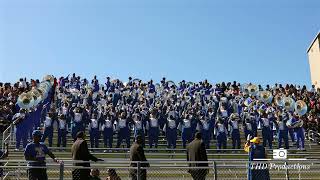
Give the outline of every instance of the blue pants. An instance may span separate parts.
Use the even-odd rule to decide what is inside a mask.
[[[232,148],[234,149],[238,148],[236,149],[240,149],[241,140],[240,139],[240,134],[239,129],[233,129],[231,134],[232,140]]]
[[[75,141],[77,133],[84,130],[83,124],[81,122],[79,123],[74,122],[72,129],[72,137]]]
[[[142,144],[144,148],[145,144],[145,137],[143,129],[138,129],[140,130],[135,130],[134,133],[134,137],[136,140],[136,138],[139,134],[142,138]]]
[[[173,128],[175,129],[167,128],[166,132],[167,140],[167,144],[168,142],[167,146],[168,148],[172,148],[175,149],[176,147],[177,133],[177,129]]]
[[[159,131],[158,127],[150,127],[149,132],[148,130],[149,135],[148,133],[149,145],[149,146],[151,149],[154,143],[155,148],[159,147],[158,146],[158,143]]]
[[[105,128],[103,132],[103,136],[104,142],[105,147],[107,147],[108,144],[109,148],[112,148],[113,138],[113,128]]]
[[[284,141],[285,145],[285,149],[289,149],[289,145],[288,134],[288,130],[279,130],[278,135],[278,148],[280,149],[282,146],[282,140]]]
[[[210,145],[211,135],[210,137],[211,133],[210,130],[204,130],[204,128],[201,132],[202,134],[202,138],[205,145],[207,149],[211,146]]]
[[[263,141],[263,145],[265,148],[268,141],[269,148],[272,149],[272,132],[269,127],[263,127],[262,130]]]
[[[65,129],[58,129],[58,138],[57,147],[61,147],[60,146],[62,142],[62,147],[66,147],[66,140],[67,130]]]
[[[304,143],[305,139],[304,132],[303,128],[297,128],[299,129],[295,130],[296,132],[297,148],[301,148],[304,149]],[[301,140],[301,144],[300,146],[300,142]]]
[[[49,147],[52,147],[53,133],[53,126],[49,126],[51,127],[45,127],[45,130],[41,140],[43,142],[45,141],[48,136]]]
[[[188,142],[189,144],[192,140],[192,129],[190,128],[184,128],[182,131],[182,138],[183,148],[186,148],[186,143]]]
[[[129,129],[127,128],[120,128],[119,132],[118,132],[117,147],[118,148],[119,148],[123,140],[127,141],[126,142],[127,148],[130,148],[130,136]]]
[[[90,137],[90,144],[91,148],[97,148],[99,147],[99,143],[100,133],[99,128],[91,128],[90,133],[89,131]]]
[[[289,129],[290,139],[291,137],[292,142],[295,142],[296,141],[295,136],[295,134],[294,129],[290,128],[292,129]]]
[[[28,142],[28,131],[22,130],[24,129],[17,128],[16,135],[16,149],[19,149],[20,148],[20,144],[22,140],[23,146],[23,148],[25,148]]]
[[[245,138],[246,140],[249,134],[252,138],[254,134],[255,133],[251,130],[249,130],[245,129],[244,131],[245,135]]]
[[[227,136],[225,132],[221,133],[218,133],[217,138],[218,148],[219,150],[222,149],[222,148],[225,149],[227,148]],[[221,151],[217,151],[219,152]]]

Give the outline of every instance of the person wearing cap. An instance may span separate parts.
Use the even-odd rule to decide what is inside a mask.
[[[143,144],[143,139],[141,135],[137,135],[136,140],[132,145],[130,148],[130,161],[133,162],[129,165],[132,167],[137,167],[137,165],[136,161],[142,161],[141,166],[142,167],[147,167],[151,166],[146,162],[147,160],[144,153]],[[141,169],[138,173],[136,168],[132,168],[134,169],[130,169],[130,175],[132,178],[132,180],[137,180],[137,178],[138,174],[140,178],[138,179],[142,180],[146,180],[147,174],[147,173],[146,169]]]
[[[261,141],[259,137],[255,137],[252,139],[251,140],[249,135],[248,138],[248,140],[244,146],[244,150],[248,153],[249,153],[249,162],[250,166],[247,168],[249,168],[248,173],[249,180],[270,180],[268,168],[262,169],[264,168],[254,168],[256,164],[257,166],[258,167],[264,167],[265,165],[260,164],[262,163],[256,163],[258,164],[253,163],[254,159],[265,159],[266,157],[266,155],[265,148],[261,145],[260,144]]]
[[[202,163],[189,163],[189,167],[193,168],[188,170],[194,180],[204,180],[208,172],[208,169],[203,168],[204,167],[208,167],[208,161],[206,149],[205,144],[202,140],[202,135],[199,131],[197,134],[196,132],[195,138],[192,142],[188,144],[187,149],[187,161],[205,161]],[[201,168],[203,169],[194,169],[194,167],[203,167]]]
[[[44,143],[40,142],[41,140],[42,134],[40,130],[34,130],[32,134],[33,138],[33,142],[29,143],[26,147],[24,153],[25,158],[28,162],[28,166],[30,167],[28,170],[28,178],[31,180],[46,180],[48,179],[47,174],[45,158],[46,155],[49,155],[54,161],[55,162],[59,163],[59,161],[55,156],[48,148]],[[31,168],[33,167],[38,167],[36,168]]]
[[[174,117],[171,114],[169,118],[168,118],[164,128],[166,132],[167,144],[167,148],[171,148],[175,149],[176,148],[177,134],[177,129],[178,121],[176,121]]]

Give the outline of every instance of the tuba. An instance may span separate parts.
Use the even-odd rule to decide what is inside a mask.
[[[283,101],[283,96],[282,95],[278,95],[276,96],[274,101],[277,106],[283,106],[283,102],[282,99]]]
[[[258,93],[258,89],[259,90],[257,85],[251,84],[253,85],[249,85],[247,88],[249,92],[248,91],[249,95],[256,95]]]
[[[249,89],[248,88],[249,84],[242,84],[240,88],[241,91],[245,94],[249,94]]]
[[[271,103],[273,98],[272,93],[269,91],[260,91],[258,94],[258,99],[265,103]]]
[[[54,84],[54,76],[50,75],[46,75],[43,79],[43,82],[47,81],[50,82],[51,86],[55,85]]]
[[[35,101],[34,105],[36,105],[40,103],[43,99],[43,97],[41,93],[38,89],[32,89],[30,92],[34,99],[34,103]]]
[[[284,97],[282,101],[283,102],[283,106],[286,110],[291,111],[294,109],[295,103],[295,102],[292,98],[288,97]]]
[[[33,96],[30,92],[26,93],[22,93],[18,98],[17,103],[20,108],[25,109],[29,109],[35,105],[35,104]]]
[[[307,104],[303,101],[302,100],[298,100],[295,104],[295,112],[300,116],[301,116],[307,113]]]

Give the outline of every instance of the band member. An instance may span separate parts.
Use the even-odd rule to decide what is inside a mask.
[[[118,138],[117,141],[117,148],[119,148],[123,140],[127,141],[126,142],[127,148],[130,148],[130,138],[129,123],[128,119],[126,117],[126,113],[124,112],[122,112],[119,119],[117,121]]]
[[[278,130],[278,148],[280,149],[282,146],[282,141],[284,141],[285,147],[285,149],[289,149],[288,131],[287,123],[288,117],[286,113],[282,113],[281,115],[277,116],[276,126]]]
[[[304,144],[305,144],[304,128],[303,127],[303,118],[305,117],[301,116],[300,116],[296,114],[295,114],[292,120],[292,124],[301,124],[301,125],[297,125],[293,126],[294,130],[294,131],[296,134],[297,149],[301,150],[305,150]]]
[[[239,122],[239,117],[237,113],[232,113],[230,116],[229,120],[229,124],[231,128],[232,147],[234,149],[240,149],[241,140],[240,139]]]
[[[16,149],[14,150],[18,151],[20,148],[20,144],[22,140],[23,146],[23,148],[25,148],[27,144],[28,138],[28,122],[26,121],[30,120],[30,115],[26,109],[20,109],[19,113],[17,113],[13,116],[12,121],[13,119],[13,123],[16,127]]]
[[[177,132],[177,123],[173,116],[171,115],[167,120],[167,121],[164,128],[165,128],[167,141],[168,145],[167,143],[167,148],[171,148],[175,149],[176,148]]]
[[[158,118],[157,120],[156,118],[156,112],[152,112],[149,119],[148,118],[147,125],[146,125],[148,129],[149,146],[151,148],[152,148],[154,144],[155,149],[156,148],[158,147],[159,128]]]
[[[265,112],[263,112],[262,117],[261,119],[260,117],[260,122],[262,125],[262,130],[263,142],[263,146],[266,147],[268,141],[269,148],[272,149],[272,134],[271,123],[272,123]]]
[[[253,119],[252,121],[250,114],[249,116],[245,116],[244,119],[243,123],[245,138],[249,137],[248,136],[249,134],[252,138],[254,134],[253,132],[252,123]]]
[[[217,137],[217,141],[218,151],[216,152],[220,152],[220,149],[226,149],[227,145],[227,131],[224,121],[221,117],[217,117],[216,125],[215,126],[215,130]]]
[[[141,118],[138,114],[134,114],[133,117],[134,134],[135,139],[138,135],[140,135],[142,139],[142,144],[144,148],[145,145],[145,136],[144,131],[145,131],[144,127],[145,127],[144,123]]]
[[[203,141],[206,146],[206,148],[209,148],[210,147],[211,133],[210,128],[211,130],[212,125],[210,121],[204,116],[201,116],[200,118],[199,125],[200,133],[201,131]]]
[[[58,138],[57,147],[60,147],[62,144],[62,147],[66,147],[66,138],[68,126],[66,120],[66,118],[64,114],[60,114],[58,118]]]
[[[182,125],[181,124],[182,130],[182,138],[183,148],[186,148],[186,143],[188,142],[189,144],[192,140],[192,134],[191,123],[191,119],[189,115],[186,115],[184,119],[183,119],[181,123]]]
[[[48,113],[43,122],[44,126],[44,133],[42,137],[41,142],[44,142],[48,136],[49,147],[52,147],[53,133],[53,123],[56,119],[56,115],[54,111],[56,110],[52,109],[48,112]]]
[[[99,146],[100,131],[99,127],[99,123],[97,117],[98,116],[94,113],[93,112],[92,117],[90,121],[88,126],[90,137],[90,144],[91,148],[98,148]]]
[[[75,141],[76,139],[76,135],[80,130],[81,132],[84,128],[83,117],[82,109],[81,111],[80,107],[76,107],[73,111],[72,116],[73,125],[72,126],[72,136]]]
[[[113,123],[114,125],[114,120],[112,116],[108,114],[109,115],[104,115],[102,116],[104,120],[101,122],[103,123],[102,127],[103,133],[104,145],[105,147],[109,146],[109,148],[112,148],[113,138],[114,128]]]

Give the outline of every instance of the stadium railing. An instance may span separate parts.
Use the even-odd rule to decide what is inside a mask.
[[[188,180],[192,178],[189,172],[192,171],[197,175],[197,173],[207,173],[206,175],[207,179],[219,180],[229,179],[227,180],[247,179],[249,167],[252,169],[268,169],[271,179],[291,180],[295,179],[299,180],[310,179],[319,179],[320,175],[320,164],[319,160],[300,160],[296,159],[278,160],[273,160],[263,161],[259,160],[251,162],[251,164],[245,160],[227,159],[229,160],[217,160],[205,162],[190,162],[183,160],[149,160],[150,167],[143,167],[143,162],[133,162],[122,160],[114,160],[95,163],[91,162],[91,167],[84,167],[74,166],[74,163],[85,162],[83,161],[64,160],[64,162],[59,164],[48,161],[46,168],[49,179],[67,180],[72,179],[72,176],[74,169],[100,169],[100,176],[103,180],[107,175],[108,169],[114,169],[121,178],[122,179],[130,179],[130,170],[136,170],[138,174],[145,170],[147,171],[147,179],[154,180],[175,179]],[[5,175],[2,179],[27,179],[27,171],[28,167],[26,161],[12,160],[5,161],[0,161],[0,163],[7,163],[7,166],[0,166],[3,170]],[[189,163],[208,163],[208,167],[189,167]],[[131,162],[137,165],[137,167],[130,167]]]
[[[7,128],[7,129],[3,131],[2,136],[2,141],[1,146],[2,144],[2,150],[4,150],[6,142],[7,143],[11,146],[14,141],[14,127],[11,123]]]

